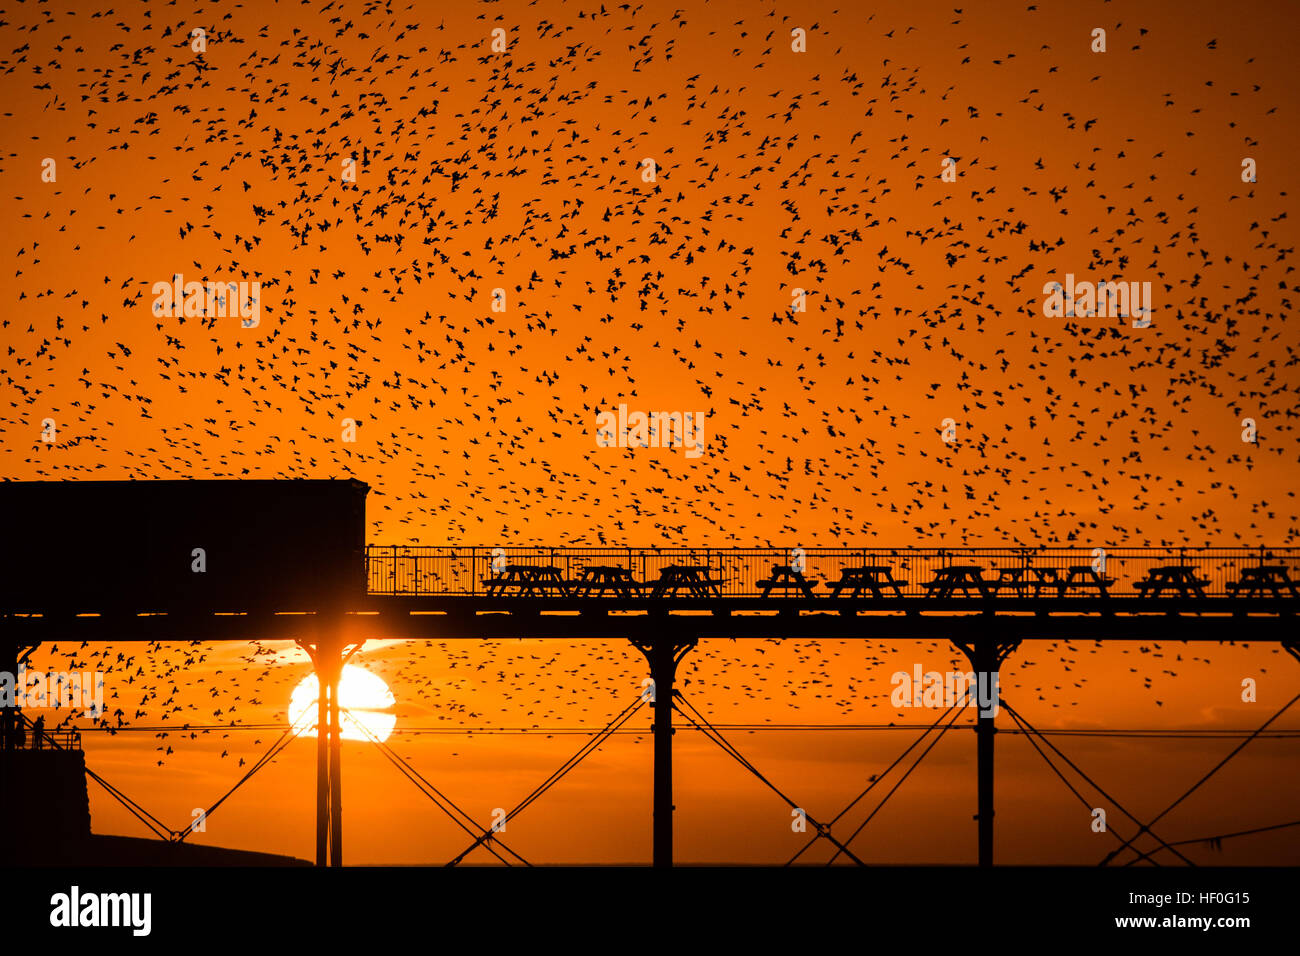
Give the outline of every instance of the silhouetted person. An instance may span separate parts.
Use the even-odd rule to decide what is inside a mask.
[[[37,750],[43,749],[44,739],[44,716],[42,715],[35,720],[33,727],[33,748]]]

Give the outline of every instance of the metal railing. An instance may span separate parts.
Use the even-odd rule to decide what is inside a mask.
[[[76,728],[56,729],[46,729],[42,726],[38,734],[35,721],[18,711],[15,715],[18,719],[10,730],[10,736],[8,740],[3,741],[3,748],[14,750],[51,750],[80,751],[82,747],[80,732]]]
[[[814,593],[828,597],[843,568],[888,565],[904,596],[922,597],[939,569],[955,565],[977,565],[988,582],[996,582],[1005,568],[1053,568],[1062,579],[1074,568],[1090,567],[1114,582],[1107,588],[1110,596],[1136,597],[1151,568],[1173,565],[1191,566],[1207,597],[1231,596],[1244,568],[1271,565],[1283,567],[1291,581],[1300,581],[1300,547],[1256,548],[1228,547],[1148,548],[826,548],[686,548],[676,549],[573,547],[475,547],[371,545],[366,548],[368,591],[373,595],[484,596],[485,582],[503,565],[555,566],[566,580],[576,580],[586,567],[603,565],[627,568],[639,582],[654,583],[667,565],[695,565],[708,568],[721,582],[722,597],[759,597],[762,592],[758,582],[770,577],[774,565],[803,565],[807,580],[821,582]],[[1048,585],[1039,593],[1057,595]]]

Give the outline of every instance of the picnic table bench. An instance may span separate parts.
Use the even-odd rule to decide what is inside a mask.
[[[1115,579],[1106,577],[1098,572],[1090,565],[1076,565],[1068,567],[1064,572],[1056,567],[1026,566],[999,569],[999,577],[990,585],[995,595],[1004,588],[1020,595],[1032,590],[1034,597],[1039,597],[1045,591],[1055,591],[1057,597],[1064,597],[1070,590],[1095,591],[1102,597],[1108,597],[1108,588],[1115,583]]]
[[[1152,598],[1157,597],[1166,591],[1175,591],[1184,597],[1205,597],[1204,586],[1210,583],[1208,579],[1196,577],[1197,568],[1193,565],[1167,565],[1148,568],[1148,577],[1135,585],[1140,597]]]
[[[659,580],[654,583],[650,597],[657,598],[675,596],[679,590],[686,588],[693,597],[721,597],[721,586],[723,579],[713,577],[710,568],[706,566],[684,565],[669,565],[661,568]]]
[[[1051,588],[1060,593],[1061,580],[1056,568],[1031,565],[1023,565],[998,569],[998,578],[991,583],[991,590],[995,596],[1004,588],[1014,592],[1019,596],[1031,588],[1036,598],[1044,588]]]
[[[798,591],[808,598],[814,597],[813,590],[820,583],[816,580],[810,581],[805,577],[802,571],[798,571],[789,565],[773,565],[771,577],[760,580],[755,583],[761,590],[761,597],[769,597],[774,589],[785,592]]]
[[[982,596],[988,598],[993,596],[990,586],[991,582],[987,581],[982,577],[983,567],[975,565],[952,565],[936,569],[934,580],[924,584],[928,598],[945,598],[953,596],[955,591],[960,589],[965,597],[969,597],[972,588]]]
[[[893,578],[891,567],[886,565],[871,565],[867,566],[842,568],[840,579],[834,584],[830,596],[837,599],[844,590],[849,590],[849,597],[857,597],[869,590],[875,598],[885,597],[885,589],[892,588],[897,597],[903,597],[901,587],[907,585],[909,581]]]
[[[1241,568],[1239,580],[1226,585],[1227,590],[1233,597],[1255,596],[1264,596],[1264,591],[1271,591],[1274,597],[1282,597],[1284,589],[1293,597],[1300,598],[1300,592],[1297,588],[1298,583],[1290,578],[1286,565],[1259,565]]]
[[[607,593],[629,598],[640,595],[644,585],[633,578],[631,569],[619,566],[604,566],[594,565],[583,568],[578,578],[568,582],[572,595],[580,597],[603,596]]]
[[[1110,587],[1114,584],[1116,579],[1108,577],[1098,571],[1091,565],[1075,565],[1069,567],[1066,577],[1060,582],[1059,591],[1059,596],[1064,596],[1069,590],[1077,588],[1086,591],[1095,589],[1101,597],[1108,597]]]
[[[560,567],[545,565],[505,565],[500,572],[491,577],[482,579],[488,596],[504,596],[508,589],[516,589],[517,596],[543,595],[557,593],[563,596],[568,596],[568,584],[562,576]]]

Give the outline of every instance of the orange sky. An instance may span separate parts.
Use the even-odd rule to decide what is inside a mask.
[[[0,23],[2,221],[14,271],[0,328],[0,474],[7,478],[356,477],[369,483],[372,543],[719,545],[1296,543],[1295,334],[1286,164],[1297,146],[1289,5],[1143,4],[909,4],[868,14],[852,3],[482,4],[433,13],[419,6],[319,2],[56,8],[27,2]],[[1205,649],[1166,642],[1160,650],[1034,647],[1011,658],[1003,692],[1032,722],[1095,727],[1255,727],[1298,690],[1295,662],[1266,646]],[[363,661],[392,680],[404,726],[601,726],[644,676],[629,647],[509,646],[370,648]],[[772,644],[763,656],[724,642],[687,658],[698,707],[721,722],[914,720],[887,713],[888,674],[916,663],[947,669],[948,647]],[[544,860],[640,860],[649,856],[649,743],[622,736],[519,819],[519,851]],[[679,855],[686,860],[784,860],[789,812],[710,745],[679,732]],[[277,734],[245,731],[187,742],[158,767],[150,733],[88,739],[89,765],[168,820],[219,795]],[[972,738],[943,741],[894,799],[868,844],[875,859],[962,861],[974,856]],[[349,744],[345,798],[349,860],[416,863],[454,853],[459,841],[377,755]],[[1096,861],[1081,809],[1020,738],[999,738],[999,856],[1008,862]],[[483,816],[546,777],[581,738],[402,736],[398,749]],[[754,762],[834,810],[901,748],[902,733],[806,732],[737,737]],[[298,742],[212,819],[208,843],[311,855],[312,745]],[[1260,741],[1170,820],[1170,840],[1280,822],[1295,803],[1294,747]],[[1157,812],[1231,748],[1223,741],[1064,740],[1142,808]],[[258,684],[247,647],[226,647],[185,671],[177,699],[195,721],[238,696],[241,721],[278,721],[304,664],[279,664]],[[705,411],[712,443],[699,460],[671,450],[595,448],[595,415],[622,402],[642,410]],[[1042,286],[1065,275],[1153,282],[1154,327],[1136,331],[1123,319],[1045,319]],[[261,324],[153,317],[151,286],[174,276],[262,282]],[[178,647],[135,661],[147,673],[113,688],[156,725]],[[1286,832],[1234,842],[1205,862],[1295,862],[1299,836]],[[138,832],[128,816],[91,794],[97,832]],[[340,156],[365,150],[355,186],[339,182]],[[1245,676],[1261,678],[1260,704],[1239,702]],[[790,314],[791,288],[808,289],[808,312]],[[789,50],[793,26],[808,29],[808,53]],[[202,56],[185,41],[194,25],[209,31]],[[362,422],[355,444],[340,441],[343,418]],[[958,182],[939,179],[942,157],[958,159]],[[1259,444],[1240,442],[1244,417],[1258,422]],[[510,37],[504,56],[487,46],[496,25]],[[42,667],[68,660],[65,647],[38,652]],[[642,158],[657,160],[658,184],[641,182]],[[1092,28],[1107,30],[1107,53],[1090,52]],[[1245,156],[1258,161],[1258,183],[1240,181]],[[507,313],[490,311],[494,287],[507,288]],[[938,437],[944,417],[959,426],[954,446]],[[772,701],[751,688],[766,666]],[[39,440],[44,418],[59,428],[53,445]],[[57,182],[41,181],[43,159],[56,160]]]

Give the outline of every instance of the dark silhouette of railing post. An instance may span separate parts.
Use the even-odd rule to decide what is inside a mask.
[[[673,735],[672,716],[676,667],[687,651],[696,645],[698,639],[669,634],[660,634],[648,640],[633,639],[632,643],[645,655],[650,666],[653,694],[653,840],[653,866],[670,868],[673,864]],[[662,624],[666,630],[670,622],[664,620]]]
[[[994,844],[994,764],[995,716],[990,707],[987,714],[977,692],[982,674],[994,702],[1000,698],[999,683],[994,683],[1002,662],[1019,644],[1020,640],[1001,640],[986,633],[967,643],[953,642],[965,654],[974,671],[976,683],[969,691],[974,694],[977,708],[976,734],[977,752],[977,857],[980,868],[993,866]]]

